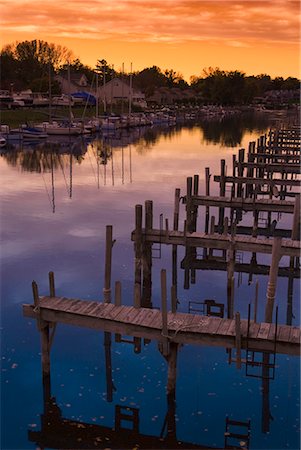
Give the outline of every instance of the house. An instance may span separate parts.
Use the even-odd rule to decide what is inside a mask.
[[[116,103],[120,102],[124,102],[129,103],[131,100],[131,104],[139,106],[143,108],[147,107],[145,96],[142,92],[130,86],[128,82],[124,81],[119,78],[113,78],[112,80],[108,81],[105,85],[98,88],[97,97],[106,104]]]
[[[65,74],[56,75],[54,79],[59,82],[59,83],[61,87],[61,93],[63,94],[67,94],[75,92],[86,91],[90,92],[90,87],[87,78],[85,74],[76,73],[74,74],[70,74],[70,85],[69,82],[67,73]]]

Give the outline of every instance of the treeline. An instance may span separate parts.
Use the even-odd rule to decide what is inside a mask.
[[[19,91],[25,89],[30,89],[34,92],[48,92],[50,79],[52,93],[60,93],[60,85],[54,81],[53,74],[65,73],[68,65],[71,73],[78,73],[85,74],[91,86],[95,84],[96,73],[100,84],[115,77],[129,78],[130,74],[120,70],[115,70],[113,66],[103,59],[97,60],[95,69],[83,64],[79,59],[75,58],[72,52],[65,47],[40,40],[17,42],[4,46],[0,52],[1,64],[1,89]],[[221,104],[225,105],[248,104],[256,97],[261,96],[267,91],[274,90],[293,90],[300,88],[300,81],[296,78],[291,77],[284,79],[280,77],[272,78],[266,74],[254,76],[248,76],[240,71],[224,71],[218,68],[203,69],[201,76],[191,76],[189,85],[184,79],[182,75],[172,69],[161,70],[157,65],[139,71],[133,72],[132,77],[133,86],[144,92],[147,99],[159,88],[191,89],[200,100],[205,103]]]

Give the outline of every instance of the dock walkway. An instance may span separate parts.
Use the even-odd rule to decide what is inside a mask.
[[[142,308],[137,308],[133,306],[116,306],[111,303],[104,303],[59,297],[39,297],[39,307],[27,304],[23,305],[23,313],[26,317],[30,317],[53,323],[62,323],[139,337],[160,340],[167,338],[176,343],[221,346],[228,348],[235,348],[235,320],[183,313],[167,313],[167,335],[162,335],[162,312],[156,309]],[[273,352],[275,348],[275,324],[250,322],[249,334],[247,338],[248,320],[241,320],[241,348],[245,348],[248,340],[248,347],[260,351]],[[276,353],[300,355],[300,328],[284,325],[279,325],[277,328]]]

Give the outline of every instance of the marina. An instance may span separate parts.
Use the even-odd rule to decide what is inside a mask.
[[[287,367],[297,403],[300,347],[298,285],[293,283],[300,275],[299,141],[294,132],[294,141],[274,149],[257,134],[246,135],[243,144],[247,150],[252,137],[259,140],[252,146],[245,163],[241,148],[225,150],[207,146],[207,155],[199,153],[200,127],[194,126],[158,134],[158,164],[152,160],[152,152],[139,153],[144,136],[130,144],[111,146],[103,165],[92,155],[97,144],[88,141],[84,146],[82,167],[73,158],[76,153],[61,155],[62,172],[57,154],[53,153],[46,172],[50,207],[40,186],[35,198],[44,214],[36,212],[26,234],[39,230],[48,242],[46,258],[43,244],[36,254],[35,274],[26,267],[21,277],[26,294],[16,300],[17,307],[23,311],[22,335],[25,345],[35,349],[34,361],[36,382],[28,391],[39,393],[30,413],[37,417],[42,410],[41,422],[24,428],[24,448],[40,447],[67,448],[120,448],[120,444],[145,448],[256,448],[262,441],[267,449],[273,447],[280,434],[270,416],[277,422],[273,385],[284,391]],[[73,212],[66,243],[56,244],[59,218],[89,195],[93,201],[85,212],[90,221],[80,225],[78,212]],[[165,165],[176,161],[186,168],[165,181]],[[112,215],[103,191],[109,196],[120,196],[118,214]],[[293,448],[299,436],[294,426],[285,438],[287,447]],[[145,164],[153,166],[154,178],[145,186]],[[182,153],[184,138],[191,140],[185,151],[192,152],[189,163]],[[79,394],[85,394],[85,404],[77,393],[84,380],[88,381],[90,392],[80,388]],[[256,155],[275,157],[266,168]],[[105,358],[98,369],[100,334]],[[295,418],[298,405],[292,402],[287,417]],[[240,398],[234,395],[240,384],[245,387]],[[44,217],[51,221],[53,229],[43,227]],[[11,323],[9,308],[5,310],[7,324]],[[76,412],[80,402],[86,413]],[[99,382],[105,386],[104,392],[99,394]],[[229,390],[220,378],[228,378]],[[42,181],[37,171],[34,183]],[[142,385],[133,380],[142,375]],[[193,406],[202,398],[203,407]],[[279,165],[277,158],[284,158],[285,164]],[[159,386],[160,396],[154,393],[155,386]],[[69,403],[75,408],[69,415]],[[248,389],[255,393],[252,401]],[[210,376],[216,385],[210,387]],[[182,142],[177,148],[176,137]],[[189,392],[190,402],[184,401]],[[30,285],[30,276],[36,280]],[[201,431],[199,425],[205,418]]]

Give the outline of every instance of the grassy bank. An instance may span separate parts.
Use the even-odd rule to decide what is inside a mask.
[[[23,108],[12,110],[0,110],[0,123],[14,127],[18,127],[22,124],[26,123],[31,124],[38,123],[44,121],[49,120],[49,110],[47,106],[43,108]],[[85,119],[91,117],[95,117],[96,113],[96,107],[90,107],[79,106],[75,107],[72,107],[72,113],[75,119]],[[51,113],[52,115],[52,119],[65,119],[69,117],[69,107],[53,107]],[[122,106],[121,104],[114,105],[113,110],[109,107],[107,110],[108,114],[112,113],[116,114],[127,113],[128,111],[126,105]],[[142,108],[133,105],[132,112],[140,112]],[[103,105],[101,104],[98,111],[99,115],[104,114]]]
[[[22,124],[26,123],[30,124],[37,123],[44,121],[49,120],[49,112],[48,108],[21,108],[23,109],[7,110],[0,110],[0,120],[1,124],[9,125],[11,127],[17,127]],[[95,116],[95,107],[91,107],[84,109],[84,107],[79,107],[75,108],[72,108],[72,113],[75,118],[91,117]],[[69,108],[58,108],[52,112],[52,118],[60,119],[69,117]]]

